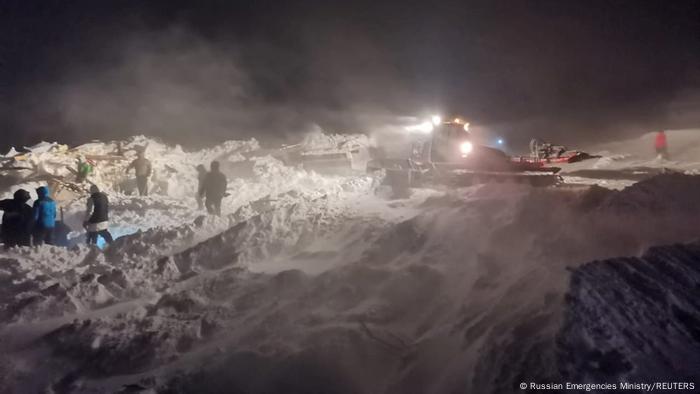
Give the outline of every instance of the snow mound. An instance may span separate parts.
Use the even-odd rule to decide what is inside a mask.
[[[95,161],[95,172],[88,178],[109,196],[111,208],[111,232],[117,237],[155,228],[171,229],[193,221],[204,212],[197,208],[195,197],[198,186],[197,164],[207,165],[214,159],[222,161],[222,168],[226,168],[226,164],[245,160],[244,153],[255,151],[260,148],[256,140],[224,142],[213,148],[188,153],[179,146],[169,146],[157,140],[137,135],[126,141],[106,143],[94,142],[70,149],[57,144],[42,144],[23,156],[24,164],[30,163],[32,169],[19,171],[26,177],[0,193],[0,198],[11,198],[11,194],[19,187],[31,191],[48,183],[55,192],[54,196],[62,210],[67,225],[75,231],[70,235],[73,243],[84,243],[84,232],[82,226],[89,183],[66,185],[75,178],[71,171],[78,159]],[[229,197],[224,199],[222,207],[224,214],[231,214],[255,201],[268,200],[292,191],[317,197],[333,193],[350,191],[354,188],[366,190],[368,177],[329,177],[287,166],[280,161],[269,156],[255,158],[252,178],[229,177]],[[152,161],[155,174],[151,180],[151,193],[148,197],[134,196],[135,181],[125,173],[126,166],[135,157],[136,151],[144,148],[147,157]],[[223,220],[218,227],[221,232],[229,221]],[[357,139],[348,137],[348,141]]]
[[[654,177],[637,183],[612,196],[606,203],[612,208],[625,211],[630,214],[653,211],[660,212],[671,212],[678,215],[690,214],[697,210],[697,196],[700,196],[700,177],[682,174],[670,174]]]
[[[611,154],[610,152],[604,151],[597,154],[603,156],[596,160],[592,167],[594,169],[601,169],[607,168],[613,166],[616,162],[620,162],[630,158],[630,154]]]
[[[343,152],[362,147],[368,147],[370,144],[369,137],[363,134],[328,134],[319,129],[317,129],[305,135],[302,144],[305,154],[313,154],[321,152],[329,153],[334,151]]]
[[[619,258],[589,263],[574,271],[567,297],[567,308],[564,324],[558,338],[560,367],[563,376],[570,381],[593,382],[645,382],[656,381],[679,382],[697,382],[700,377],[700,306],[697,298],[700,279],[700,243],[651,248],[640,257]]]
[[[145,148],[146,157],[150,159],[153,167],[153,175],[150,181],[151,194],[167,196],[180,199],[194,196],[197,188],[197,177],[196,166],[201,163],[208,167],[210,162],[215,159],[235,160],[236,155],[260,148],[256,140],[240,141],[228,141],[218,145],[214,148],[193,152],[185,152],[180,145],[170,146],[157,140],[143,136],[135,136],[126,141],[109,142],[92,142],[73,148],[55,143],[43,143],[27,148],[28,153],[14,156],[17,165],[27,169],[14,172],[18,177],[25,180],[11,186],[24,188],[33,192],[36,184],[49,184],[55,188],[64,188],[64,182],[74,182],[78,160],[91,160],[94,165],[94,171],[88,179],[110,195],[134,194],[135,182],[126,172],[127,165],[136,157],[136,151]],[[57,191],[55,197],[61,205],[68,204],[78,196],[87,194],[89,183],[74,185],[65,196]],[[15,189],[0,190],[0,198],[8,198]],[[18,162],[17,156],[23,156]]]

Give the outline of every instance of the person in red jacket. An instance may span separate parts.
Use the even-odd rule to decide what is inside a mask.
[[[656,136],[655,141],[655,149],[657,154],[660,158],[668,160],[669,156],[666,136],[664,131],[659,131]]]

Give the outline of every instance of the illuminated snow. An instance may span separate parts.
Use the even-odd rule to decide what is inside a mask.
[[[240,159],[239,153],[258,148],[255,141],[231,142],[210,150],[189,153],[139,136],[124,146],[146,145],[157,172],[176,171],[166,177],[169,191],[144,198],[117,193],[113,188],[128,161],[98,170],[95,179],[110,195],[115,243],[102,250],[81,244],[69,249],[47,246],[1,253],[0,280],[2,284],[0,383],[19,392],[37,392],[52,387],[68,387],[70,392],[113,392],[131,383],[155,390],[177,387],[184,392],[206,392],[218,387],[263,393],[285,386],[289,392],[345,392],[377,393],[509,392],[521,379],[560,381],[564,372],[579,371],[582,380],[598,372],[571,363],[587,361],[582,355],[559,360],[560,353],[596,345],[610,349],[617,341],[621,359],[641,371],[661,368],[648,361],[660,354],[642,351],[622,334],[625,310],[610,295],[595,296],[596,281],[613,277],[626,298],[634,302],[635,280],[620,273],[628,261],[617,256],[640,256],[653,245],[694,242],[699,226],[700,181],[692,175],[666,175],[641,182],[589,181],[609,188],[570,187],[539,189],[525,185],[493,184],[448,191],[416,190],[408,199],[387,199],[381,192],[378,179],[363,174],[329,177],[289,167],[272,158],[262,161],[253,179],[232,179],[222,218],[211,217],[196,208],[196,165],[217,157]],[[575,165],[573,169],[625,168],[625,164],[642,162],[642,138],[636,152],[621,152]],[[66,222],[79,229],[85,202],[83,197],[64,202]],[[74,162],[48,150],[40,155],[48,170],[63,174],[61,167]],[[688,251],[674,250],[643,255],[663,265],[681,261]],[[694,304],[674,294],[678,318],[671,333],[676,333]],[[81,148],[94,154],[108,154],[116,145],[93,143]],[[652,332],[640,333],[649,349],[660,348],[664,340]],[[590,337],[600,325],[617,333],[614,338]],[[615,378],[639,377],[622,368]],[[677,167],[689,172],[694,165],[679,161]],[[643,317],[645,307],[639,300],[634,312]],[[570,287],[571,271],[579,281]],[[690,278],[694,271],[679,268]],[[698,349],[679,336],[690,349]]]

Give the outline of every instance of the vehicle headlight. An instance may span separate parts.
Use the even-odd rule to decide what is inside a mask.
[[[434,126],[430,121],[426,121],[426,122],[416,125],[408,126],[404,128],[406,130],[410,132],[420,132],[425,134],[429,134],[433,131],[434,127]]]
[[[427,121],[419,125],[419,130],[427,134],[432,132],[434,128],[434,125],[430,122]]]
[[[467,141],[461,144],[459,148],[460,148],[460,152],[465,156],[472,152],[473,148],[473,146],[471,142]]]

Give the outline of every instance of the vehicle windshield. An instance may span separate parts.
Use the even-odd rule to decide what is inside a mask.
[[[452,123],[444,124],[439,127],[436,130],[438,134],[442,134],[439,137],[453,141],[463,141],[470,138],[470,133],[464,130],[464,126],[462,124]]]
[[[434,129],[430,156],[432,161],[437,162],[451,162],[460,161],[462,157],[459,147],[462,143],[470,139],[470,133],[464,130],[464,125],[456,123],[445,123]]]

